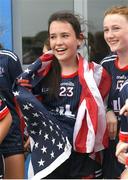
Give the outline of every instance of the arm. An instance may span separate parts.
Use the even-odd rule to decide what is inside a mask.
[[[0,145],[1,143],[7,134],[12,122],[12,118],[10,112],[8,108],[5,104],[1,97],[0,98]]]
[[[107,124],[108,132],[110,139],[115,139],[115,138],[117,134],[117,121],[118,123],[117,118],[114,112],[112,111],[114,110],[109,110],[109,112],[108,110],[106,114]]]
[[[122,107],[120,111],[120,115],[123,115],[128,116],[128,100],[127,98],[123,107]]]
[[[0,120],[0,145],[7,134],[11,125],[12,121],[12,118],[10,112],[8,112],[8,113],[5,117]]]

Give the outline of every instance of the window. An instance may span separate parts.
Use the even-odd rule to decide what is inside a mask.
[[[103,36],[102,28],[103,18],[104,11],[109,7],[116,5],[127,5],[127,0],[12,0],[13,28],[13,48],[20,58],[24,67],[28,64],[34,61],[42,52],[43,43],[47,36],[47,22],[50,15],[54,12],[58,10],[71,10],[79,14],[83,17],[87,24],[87,26],[85,25],[86,32],[85,36],[87,37],[87,45],[83,47],[82,51],[85,56],[98,62],[108,53],[109,53],[109,49],[105,43]],[[100,48],[100,53],[95,53],[95,51],[99,51]],[[101,46],[102,43],[105,46]],[[5,0],[0,0],[3,1]]]
[[[14,47],[20,56],[23,62],[21,63],[24,65],[32,63],[35,59],[41,55],[43,46],[43,43],[47,37],[47,24],[49,16],[54,12],[58,10],[72,10],[73,12],[73,0],[17,0],[13,0],[13,18],[14,26],[13,24],[14,34]]]

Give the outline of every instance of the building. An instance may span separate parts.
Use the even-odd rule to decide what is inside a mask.
[[[85,26],[87,34],[86,35],[88,38],[88,34],[94,35],[97,32],[102,31],[103,14],[106,9],[114,5],[127,5],[128,1],[126,0],[0,0],[0,43],[2,43],[5,48],[10,49],[17,53],[21,60],[21,62],[24,67],[28,64],[32,62],[41,52],[41,47],[42,49],[43,42],[47,35],[47,22],[49,15],[58,10],[71,10],[78,14],[82,16],[85,21]],[[84,52],[87,56],[90,49],[89,40],[87,48],[85,46]],[[28,56],[31,55],[31,58]]]

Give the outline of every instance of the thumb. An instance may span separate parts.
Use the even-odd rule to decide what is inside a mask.
[[[46,61],[50,61],[54,59],[55,57],[51,50],[47,52],[39,57],[40,60],[44,62]]]
[[[125,113],[126,109],[126,107],[124,105],[120,110],[120,115],[123,115]]]

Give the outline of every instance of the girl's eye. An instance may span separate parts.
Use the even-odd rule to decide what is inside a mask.
[[[50,39],[55,39],[55,36],[50,36]]]
[[[111,29],[114,31],[116,31],[120,29],[120,28],[116,26]]]
[[[62,37],[66,38],[70,36],[68,34],[64,34],[63,33]]]
[[[107,32],[109,30],[107,29],[103,29],[103,32]]]

